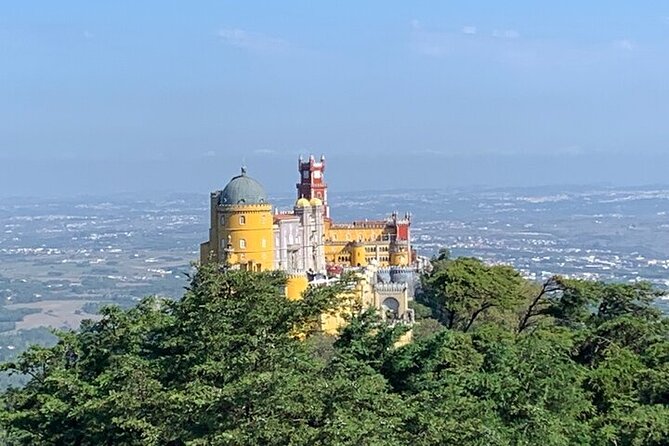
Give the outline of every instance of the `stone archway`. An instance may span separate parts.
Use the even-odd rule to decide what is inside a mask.
[[[399,319],[400,305],[399,301],[392,297],[388,297],[383,300],[381,305],[385,315],[387,319],[395,320]]]

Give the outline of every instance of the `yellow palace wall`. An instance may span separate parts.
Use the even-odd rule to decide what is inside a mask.
[[[238,205],[218,206],[217,211],[217,227],[219,244],[216,248],[219,253],[230,243],[234,253],[232,258],[228,259],[228,263],[233,264],[247,265],[252,269],[258,271],[272,270],[274,266],[274,245],[272,209],[271,204],[254,204],[250,205]],[[223,258],[222,254],[217,258]]]

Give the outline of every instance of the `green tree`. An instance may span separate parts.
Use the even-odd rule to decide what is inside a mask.
[[[384,323],[372,309],[355,314],[336,338],[319,332],[319,316],[341,306],[340,297],[350,284],[345,280],[335,286],[311,287],[302,300],[290,301],[283,296],[285,277],[279,273],[220,271],[213,266],[200,267],[180,302],[148,298],[132,309],[102,308],[100,321],[83,323],[79,332],[61,332],[55,347],[34,347],[1,368],[30,378],[25,387],[8,390],[2,397],[0,439],[7,445],[407,445],[531,445],[656,446],[669,444],[669,321],[652,306],[657,291],[648,284],[607,284],[554,277],[543,284],[530,283],[509,267],[489,266],[473,259],[442,258],[424,279],[426,307],[414,306],[424,321],[434,312],[444,326],[415,337],[414,341],[399,348],[397,342],[408,327]]]
[[[525,282],[517,271],[510,267],[502,265],[490,266],[475,258],[459,258],[454,260],[445,259],[435,261],[433,270],[423,277],[424,292],[421,299],[433,309],[438,319],[449,329],[457,329],[467,332],[474,324],[480,318],[493,310],[510,310],[514,308],[523,300],[526,293]]]

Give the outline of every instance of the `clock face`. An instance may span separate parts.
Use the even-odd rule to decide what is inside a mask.
[[[315,170],[313,175],[315,179],[317,179],[321,178],[321,172],[317,170]]]

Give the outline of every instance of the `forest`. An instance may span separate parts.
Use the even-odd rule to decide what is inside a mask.
[[[474,258],[450,258],[445,252],[432,262],[433,269],[423,275],[421,291],[413,305],[418,320],[414,326],[384,323],[375,310],[359,308],[336,338],[319,332],[319,315],[338,311],[340,297],[355,278],[347,277],[334,286],[309,288],[301,300],[289,301],[283,295],[285,276],[278,272],[253,273],[200,266],[180,300],[148,297],[133,308],[103,307],[100,321],[84,321],[79,331],[61,331],[54,347],[33,347],[1,367],[3,371],[26,377],[26,385],[5,391],[0,400],[1,443],[9,445],[522,445],[669,445],[669,321],[652,303],[661,293],[646,282],[608,283],[577,280],[554,276],[542,283],[528,281],[510,266],[488,265]],[[396,341],[411,328],[413,341],[401,346]]]

